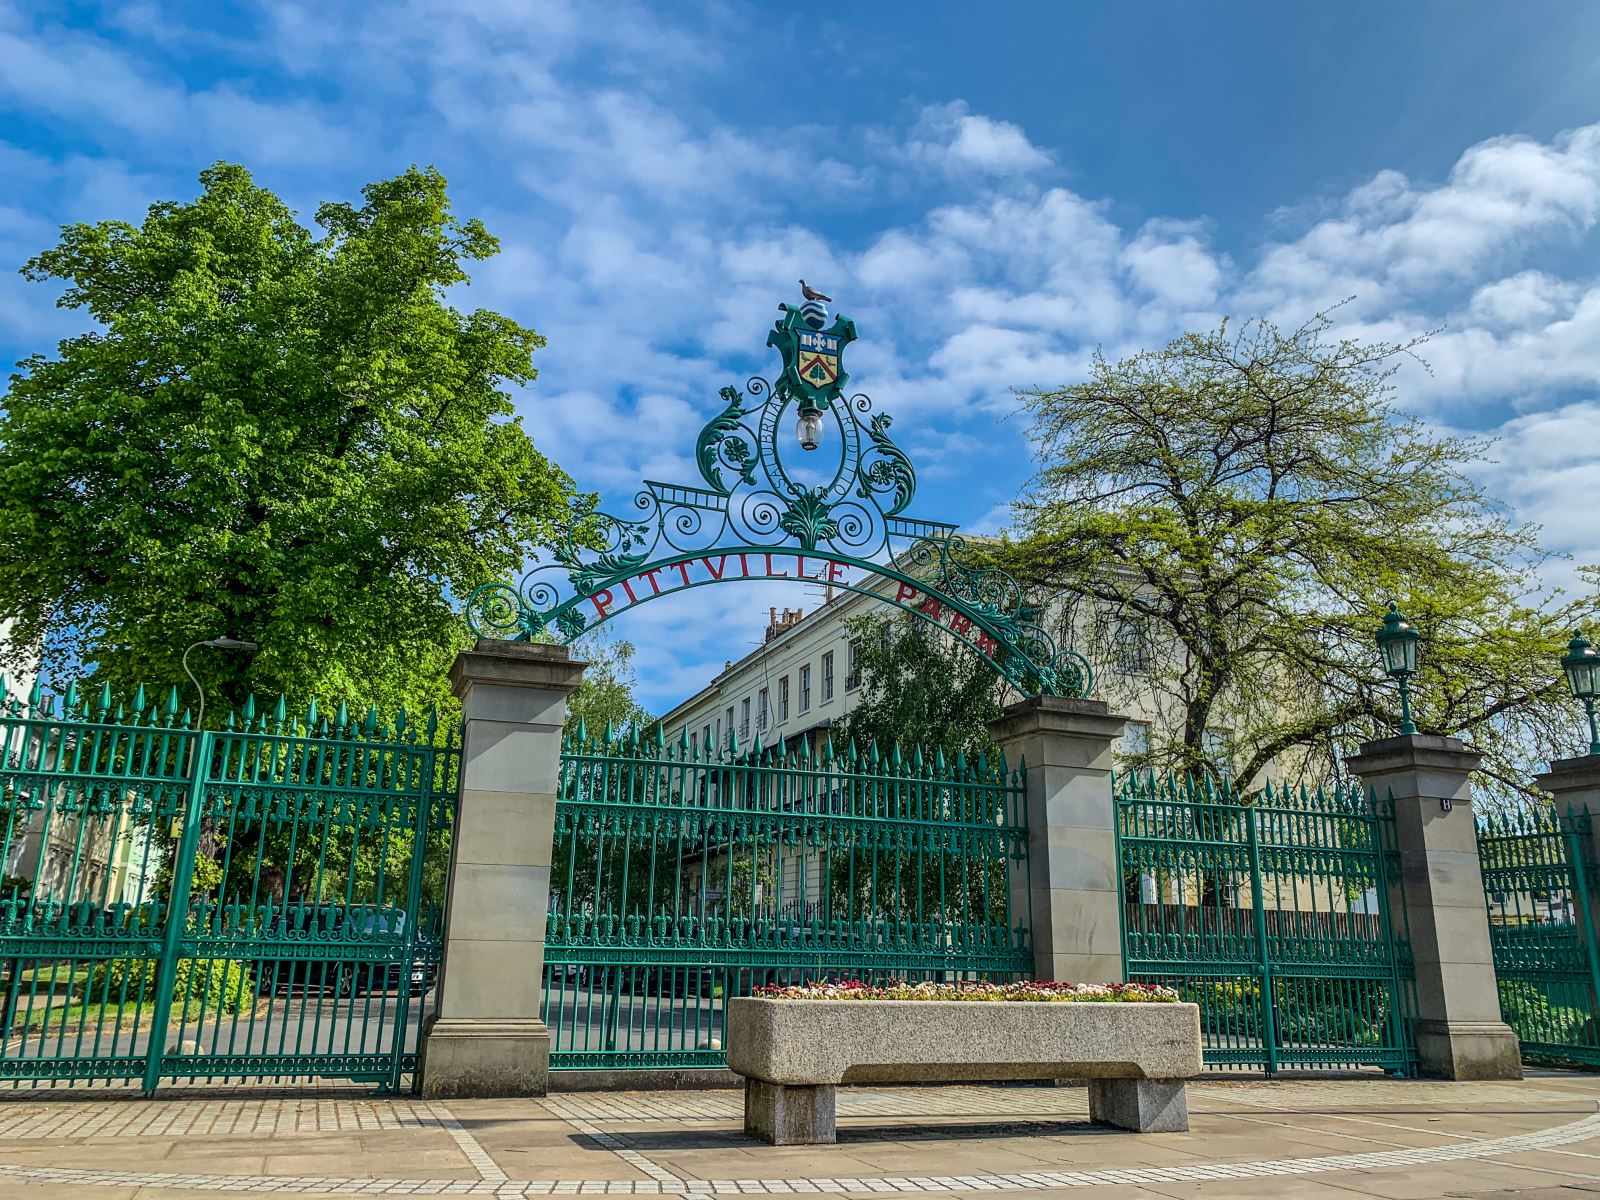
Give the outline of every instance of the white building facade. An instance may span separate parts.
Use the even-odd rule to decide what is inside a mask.
[[[837,592],[810,612],[772,608],[761,645],[725,667],[708,685],[667,712],[660,721],[668,745],[678,745],[685,737],[699,748],[717,747],[716,757],[741,755],[757,738],[768,749],[781,739],[792,748],[803,739],[815,753],[861,699],[864,685],[859,662],[861,636],[850,627],[856,618],[900,612],[872,589],[865,592]],[[1154,678],[1152,657],[1142,633],[1113,624],[1102,659],[1094,663],[1098,687],[1115,696],[1115,706],[1130,719],[1117,745],[1119,761],[1125,767],[1140,763],[1151,750],[1152,729],[1165,703]],[[797,917],[818,902],[823,871],[799,852],[776,862],[772,888],[758,887],[758,900],[772,901]],[[692,895],[714,884],[726,863],[712,852],[687,867],[686,890]],[[1232,777],[1232,732],[1221,728],[1208,731],[1206,751],[1224,777]],[[1047,607],[1056,628],[1067,632],[1073,608],[1059,598]],[[1145,877],[1139,884],[1143,899],[1154,900],[1155,881]],[[876,590],[879,594],[895,585],[885,579]],[[1063,635],[1059,644],[1070,647],[1074,640]]]
[[[759,734],[764,746],[805,737],[815,748],[860,700],[859,637],[849,629],[853,618],[901,612],[877,594],[842,591],[811,611],[772,609],[762,644],[729,664],[708,685],[667,712],[661,719],[666,738],[673,744],[686,734],[696,745],[726,748],[732,738],[742,750]],[[1097,676],[1112,675],[1129,721],[1118,750],[1131,762],[1150,752],[1152,720],[1161,702],[1148,678],[1150,663],[1137,636],[1114,638],[1115,653],[1110,661],[1094,663]],[[1208,749],[1225,775],[1229,773],[1231,754],[1228,730],[1211,730]]]
[[[11,797],[0,820],[0,901],[27,894],[64,903],[87,902],[98,907],[138,903],[150,896],[161,858],[152,852],[147,825],[127,815],[121,818],[83,815],[85,796],[68,790],[52,776],[57,757],[73,753],[73,738],[59,721],[26,721],[37,714],[32,704],[38,682],[37,667],[7,677],[2,698],[7,720],[3,747],[15,769],[25,762],[41,768],[31,787]],[[9,634],[9,624],[0,624],[0,640]],[[121,798],[131,810],[132,792]]]

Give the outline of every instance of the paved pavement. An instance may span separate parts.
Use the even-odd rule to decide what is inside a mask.
[[[973,1194],[1000,1191],[1124,1200],[1213,1197],[1553,1200],[1600,1196],[1600,1076],[1546,1072],[1515,1084],[1452,1084],[1381,1079],[1207,1080],[1191,1086],[1191,1133],[1141,1136],[1090,1127],[1082,1088],[975,1086],[841,1089],[839,1145],[774,1149],[743,1138],[739,1096],[733,1092],[575,1093],[540,1100],[433,1103],[337,1089],[311,1095],[286,1090],[224,1093],[200,1089],[153,1101],[45,1092],[13,1094],[0,1102],[0,1196],[121,1200],[271,1192],[306,1196],[783,1195]]]

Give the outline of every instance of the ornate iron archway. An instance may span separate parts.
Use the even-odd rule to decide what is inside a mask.
[[[695,456],[702,482],[690,485],[645,481],[631,517],[577,510],[551,551],[553,561],[533,567],[518,584],[494,583],[478,588],[467,601],[468,622],[479,635],[525,640],[548,635],[569,642],[621,613],[660,596],[713,583],[743,580],[798,579],[871,595],[937,625],[980,654],[1022,694],[1088,695],[1093,677],[1086,658],[1058,645],[1043,624],[1044,604],[1005,570],[961,563],[963,540],[953,524],[907,516],[918,482],[911,461],[889,436],[891,416],[874,412],[866,394],[845,395],[841,351],[857,336],[854,322],[840,315],[830,324],[823,303],[810,299],[799,308],[784,304],[766,343],[782,353],[784,367],[775,385],[760,377],[719,391],[724,407],[699,433]],[[819,449],[829,420],[837,431],[837,469],[820,483],[802,482],[786,464],[779,431],[791,409],[798,420],[799,454]]]

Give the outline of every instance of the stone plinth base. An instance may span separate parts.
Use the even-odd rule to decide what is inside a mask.
[[[543,1020],[439,1019],[423,1030],[420,1053],[421,1094],[427,1098],[543,1097],[548,1092],[550,1036]]]
[[[1520,1080],[1523,1076],[1519,1041],[1514,1031],[1503,1022],[1447,1022],[1418,1020],[1415,1027],[1420,1073],[1423,1077],[1467,1081],[1500,1080]]]
[[[1089,1107],[1091,1120],[1096,1123],[1143,1133],[1186,1132],[1189,1128],[1185,1084],[1182,1080],[1117,1079],[1089,1079]]]
[[[774,1145],[834,1144],[837,1140],[836,1121],[836,1088],[832,1086],[785,1086],[747,1078],[745,1090],[745,1134]]]

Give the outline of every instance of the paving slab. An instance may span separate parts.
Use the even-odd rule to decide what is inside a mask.
[[[1141,1136],[1092,1128],[1082,1089],[996,1086],[849,1088],[840,1091],[840,1144],[826,1147],[769,1147],[742,1136],[742,1100],[738,1092],[568,1093],[543,1099],[434,1102],[340,1090],[307,1096],[190,1090],[171,1098],[24,1096],[0,1103],[0,1196],[111,1200],[273,1194],[311,1197],[424,1195],[517,1197],[558,1195],[785,1196],[977,1195],[997,1192],[1086,1197],[1390,1198],[1575,1196],[1600,1193],[1600,1076],[1540,1075],[1520,1083],[1452,1084],[1375,1079],[1203,1081],[1192,1086],[1190,1133]]]

